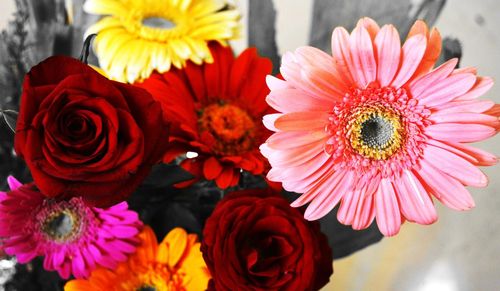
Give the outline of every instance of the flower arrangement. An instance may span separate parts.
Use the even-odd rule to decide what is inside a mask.
[[[261,10],[263,21],[272,24],[275,16],[271,0],[250,2],[250,39],[255,45],[236,55],[229,42],[241,36],[240,12],[231,2],[219,0],[88,0],[76,10],[73,2],[55,3],[65,17],[54,22],[54,51],[40,59],[42,48],[27,48],[26,42],[41,36],[23,24],[25,20],[45,21],[28,0],[16,0],[18,11],[10,31],[2,33],[5,40],[0,53],[10,56],[3,65],[17,68],[9,77],[1,74],[7,98],[0,103],[4,122],[1,133],[12,140],[1,143],[2,179],[10,186],[0,193],[0,249],[3,257],[17,260],[16,270],[6,283],[23,290],[100,290],[319,290],[331,280],[333,259],[346,256],[383,238],[397,235],[405,221],[429,225],[437,220],[434,198],[454,210],[469,210],[475,203],[466,186],[486,187],[488,179],[477,167],[495,165],[498,157],[467,144],[493,137],[500,129],[500,105],[481,97],[493,86],[492,78],[479,76],[474,68],[457,68],[459,58],[439,59],[450,55],[450,50],[435,27],[430,29],[424,21],[413,21],[403,42],[395,25],[378,25],[372,18],[362,17],[350,33],[343,26],[334,28],[331,39],[331,54],[312,46],[303,46],[278,58],[273,29],[259,31],[255,12]],[[79,59],[74,58],[75,42],[83,48]],[[43,282],[25,279],[31,276],[49,278]],[[51,1],[43,0],[38,8]]]

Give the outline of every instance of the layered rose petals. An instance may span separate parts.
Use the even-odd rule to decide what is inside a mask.
[[[6,193],[0,192],[0,238],[6,253],[15,256],[20,263],[27,263],[38,256],[44,256],[43,268],[50,271],[57,271],[62,278],[67,279],[71,275],[77,278],[85,278],[89,276],[91,271],[99,266],[110,269],[116,268],[119,262],[125,261],[130,254],[134,252],[139,242],[136,236],[139,232],[142,225],[136,212],[128,210],[128,204],[124,202],[105,209],[91,207],[80,198],[74,197],[67,201],[58,201],[47,198],[39,192],[33,184],[23,185],[13,178],[9,177],[9,184],[12,190]]]
[[[81,196],[87,201],[97,206],[110,206],[127,198],[143,180],[154,164],[160,161],[168,143],[168,125],[162,119],[161,107],[145,90],[128,85],[108,80],[88,66],[74,59],[66,57],[52,57],[33,67],[27,75],[23,85],[23,92],[15,139],[15,148],[18,155],[25,160],[37,185],[43,194],[49,197],[63,197]]]
[[[306,221],[300,211],[289,206],[288,201],[279,195],[268,190],[256,189],[232,192],[225,196],[217,205],[211,216],[207,219],[204,231],[204,239],[201,247],[205,260],[213,278],[210,290],[241,290],[242,286],[247,290],[319,290],[327,283],[332,272],[332,253],[328,245],[327,238],[320,232],[319,223]]]
[[[172,123],[170,140],[171,146],[164,157],[164,162],[171,162],[174,158],[192,151],[198,155],[194,158],[182,160],[181,166],[196,177],[193,181],[189,181],[179,186],[186,186],[201,178],[215,181],[219,188],[225,188],[236,185],[239,181],[241,168],[255,175],[262,174],[266,166],[265,160],[257,148],[271,134],[262,125],[260,121],[264,115],[272,111],[265,101],[265,97],[269,92],[265,83],[265,76],[271,72],[271,62],[267,59],[259,57],[255,49],[248,49],[235,59],[231,49],[211,42],[210,49],[214,59],[213,64],[204,64],[199,66],[189,62],[184,70],[173,70],[162,74],[156,73],[142,83],[137,85],[149,91],[162,105],[166,121]]]
[[[472,68],[455,69],[458,60],[452,59],[433,70],[441,48],[441,37],[435,28],[430,31],[422,21],[417,21],[402,46],[397,31],[392,25],[385,25],[381,28],[371,19],[363,18],[350,35],[344,28],[335,28],[332,37],[332,57],[312,47],[303,47],[283,56],[281,70],[284,80],[268,76],[267,83],[271,91],[267,98],[268,104],[279,112],[264,117],[264,126],[275,132],[261,147],[261,152],[268,158],[272,168],[268,175],[269,180],[282,182],[285,189],[303,194],[291,205],[296,207],[310,203],[305,213],[307,220],[320,219],[339,203],[338,220],[359,230],[368,227],[375,217],[382,234],[389,236],[397,234],[403,220],[429,225],[437,219],[432,196],[454,210],[468,210],[475,205],[465,186],[483,187],[487,185],[487,177],[476,167],[496,164],[497,158],[493,155],[465,144],[483,140],[493,136],[499,131],[499,108],[492,101],[479,99],[493,84],[491,78],[478,76]]]

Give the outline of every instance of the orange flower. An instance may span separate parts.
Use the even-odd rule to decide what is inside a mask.
[[[169,232],[162,242],[158,245],[156,237],[151,228],[146,226],[139,235],[142,243],[135,253],[125,262],[121,263],[115,271],[102,268],[96,269],[86,281],[81,279],[69,281],[65,286],[66,291],[100,290],[104,291],[139,290],[154,290],[158,291],[187,290],[191,291],[206,290],[210,276],[200,251],[200,245],[195,234],[188,234],[182,228],[176,228]]]

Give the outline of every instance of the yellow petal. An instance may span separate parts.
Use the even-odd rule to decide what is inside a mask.
[[[170,231],[160,245],[167,245],[168,249],[168,260],[167,264],[171,267],[177,266],[176,265],[184,254],[186,247],[188,237],[186,231],[180,228],[175,228]],[[159,259],[161,258],[156,258]]]
[[[118,27],[122,27],[123,26],[121,21],[117,18],[111,17],[104,17],[104,18],[89,27],[86,31],[84,35],[84,38],[91,34],[99,34],[102,30],[110,28]]]

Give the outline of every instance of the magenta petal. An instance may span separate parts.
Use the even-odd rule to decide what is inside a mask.
[[[22,184],[22,183],[18,181],[15,177],[11,176],[8,176],[7,181],[11,190],[15,190],[21,186]]]

